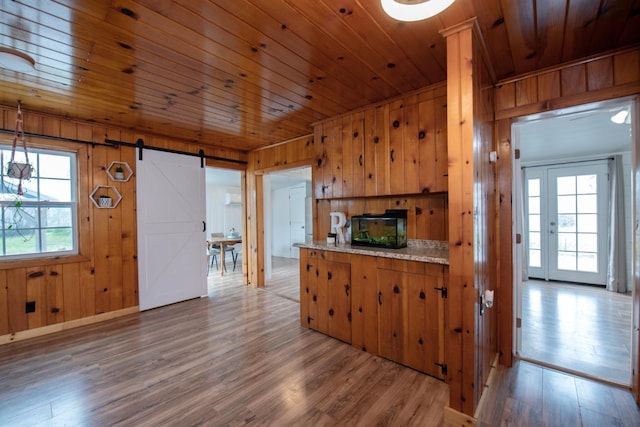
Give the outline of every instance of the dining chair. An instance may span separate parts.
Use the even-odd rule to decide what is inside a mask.
[[[210,252],[213,250],[211,262],[211,266],[215,261],[217,270],[219,270],[217,259],[217,255],[220,255],[221,251],[220,245],[213,242],[209,242],[211,243]],[[225,249],[225,255],[229,253],[231,254],[231,259],[234,260],[234,249],[233,245],[229,246],[225,246],[224,251]],[[211,239],[218,238],[225,238],[224,233],[218,232],[211,233]],[[225,273],[227,270],[226,265],[223,266]]]

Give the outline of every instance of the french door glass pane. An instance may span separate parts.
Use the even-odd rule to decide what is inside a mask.
[[[576,237],[575,233],[558,233],[558,250],[563,251],[576,251]]]
[[[572,213],[576,212],[576,197],[573,195],[566,195],[564,196],[558,196],[557,201],[557,213]]]
[[[572,195],[576,194],[576,181],[575,176],[566,176],[562,177],[557,177],[557,195]]]
[[[529,179],[528,182],[528,196],[531,197],[539,197],[540,195],[540,179]]]
[[[541,267],[541,250],[537,249],[530,249],[529,252],[529,266],[532,267]]]
[[[597,214],[579,214],[578,217],[578,233],[597,233],[598,229],[597,228]]]
[[[577,213],[597,213],[597,195],[579,195],[577,198]]]
[[[529,215],[529,230],[532,231],[539,232],[540,230],[540,215]]]
[[[597,258],[597,253],[592,253],[578,252],[578,264],[577,268],[579,271],[594,272],[594,273],[598,271]]]
[[[597,194],[597,174],[590,174],[588,175],[581,175],[577,176],[577,194]]]
[[[558,251],[558,270],[565,270],[576,271],[576,253],[572,252]]]
[[[558,216],[558,232],[576,232],[576,215],[563,214]]]

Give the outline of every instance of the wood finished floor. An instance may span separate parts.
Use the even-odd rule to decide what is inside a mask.
[[[353,426],[443,426],[443,408],[448,401],[448,386],[428,376],[366,353],[298,325],[299,304],[276,293],[242,286],[239,270],[220,277],[214,269],[209,275],[209,296],[89,326],[0,347],[0,426],[187,426],[192,425]],[[486,402],[479,419],[481,426],[640,426],[640,411],[627,391],[517,360],[513,369],[497,367],[496,381],[486,391]],[[281,271],[297,284],[297,268],[295,276]]]
[[[530,280],[523,283],[522,342],[521,356],[548,364],[627,386],[631,384],[631,337],[632,299],[630,294],[613,293],[597,287],[537,280]]]
[[[299,304],[270,292],[241,285],[241,273],[229,271],[222,279],[214,269],[209,278],[209,296],[89,326],[0,347],[0,426],[176,426],[203,425],[211,426],[262,425],[285,426],[356,425],[438,426],[443,424],[443,407],[448,403],[448,386],[442,382],[299,326]]]

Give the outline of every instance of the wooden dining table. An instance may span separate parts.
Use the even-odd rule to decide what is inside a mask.
[[[242,243],[242,237],[213,237],[210,239],[210,243],[220,245],[220,255],[221,269],[220,267],[221,276],[224,276],[225,256],[225,247],[228,246],[240,243]]]

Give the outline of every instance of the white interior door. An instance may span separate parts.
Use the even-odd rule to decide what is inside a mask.
[[[570,166],[543,166],[526,169],[526,186],[528,265],[529,277],[602,285],[606,284],[607,240],[608,233],[607,224],[608,191],[606,162],[596,162]]]
[[[136,173],[138,238],[138,257],[140,309],[145,310],[202,296],[207,294],[206,233],[204,229],[205,209],[205,169],[200,166],[200,159],[196,157],[149,150],[144,150],[142,161],[138,160]]]
[[[291,244],[296,243],[304,243],[306,238],[306,217],[305,213],[306,209],[306,186],[302,186],[298,187],[290,188],[289,196],[290,226]],[[291,254],[292,258],[299,258],[299,248],[291,246]]]

